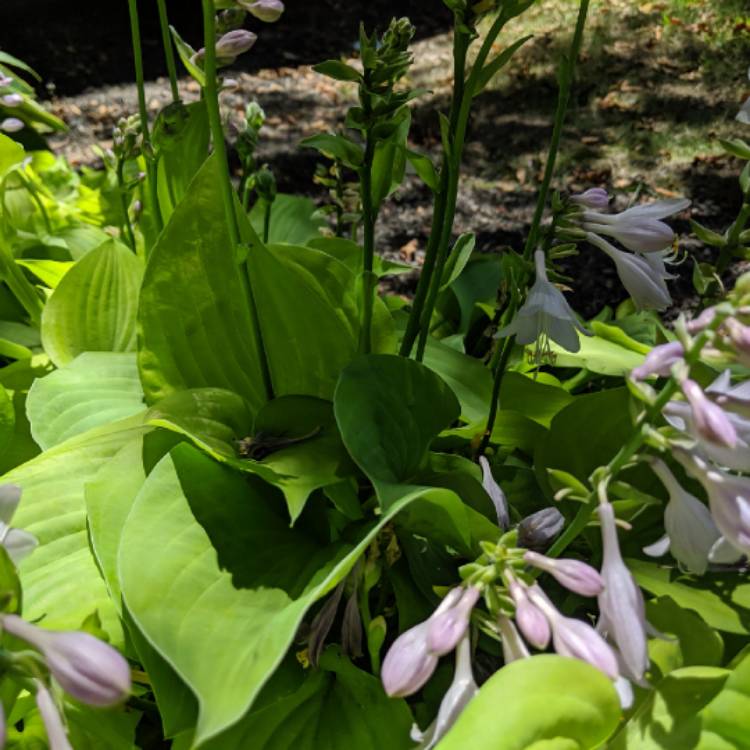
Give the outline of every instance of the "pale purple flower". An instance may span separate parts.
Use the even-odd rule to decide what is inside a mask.
[[[9,526],[21,498],[21,488],[12,484],[2,484],[0,488],[0,543],[6,550],[13,563],[17,565],[31,553],[38,546],[38,540],[31,533]]]
[[[687,329],[689,333],[694,334],[701,332],[707,327],[711,325],[716,317],[716,311],[715,307],[709,307],[704,310],[695,318],[687,323]]]
[[[642,364],[631,371],[631,377],[635,380],[639,381],[655,375],[657,376],[666,377],[670,375],[672,366],[683,359],[684,355],[684,350],[683,345],[679,342],[670,342],[655,347],[647,354]]]
[[[13,79],[0,73],[0,88],[3,88],[10,85],[13,81]]]
[[[540,339],[543,347],[546,345],[547,339],[551,339],[568,351],[576,352],[581,348],[577,330],[588,335],[586,329],[580,324],[561,291],[548,280],[545,263],[544,251],[537,250],[534,255],[536,271],[536,278],[521,309],[517,312],[510,324],[498,332],[499,337],[515,335],[519,344],[530,344]]]
[[[588,662],[597,668],[613,680],[617,678],[619,674],[616,655],[612,649],[597,631],[590,625],[580,620],[563,616],[539,588],[535,587],[529,591],[534,604],[544,613],[551,625],[554,650],[559,654]]]
[[[247,0],[238,0],[238,5],[260,20],[269,23],[276,22],[281,16],[286,8],[281,0],[256,0],[252,3]]]
[[[33,680],[36,688],[35,700],[47,734],[49,750],[74,750],[68,739],[62,719],[51,693],[41,680]]]
[[[618,649],[626,676],[637,682],[642,680],[649,663],[646,632],[645,607],[642,594],[621,556],[613,507],[608,503],[602,503],[598,509],[601,526],[603,549],[602,577],[604,582],[604,588],[598,599],[600,614],[600,627],[611,639]]]
[[[3,119],[0,123],[0,130],[9,133],[13,133],[18,132],[23,129],[25,125],[23,121],[17,118],[13,117]]]
[[[729,318],[724,321],[723,326],[729,336],[731,342],[737,351],[737,353],[743,357],[743,364],[749,361],[750,353],[750,327],[742,324],[734,318]]]
[[[394,642],[386,654],[381,668],[381,678],[385,692],[391,697],[403,697],[411,695],[421,689],[433,674],[438,662],[438,657],[428,649],[427,634],[429,627],[429,621],[424,621],[402,633]]]
[[[706,491],[712,516],[719,530],[729,543],[744,554],[750,554],[750,478],[735,476],[710,465],[702,458],[694,453],[690,453],[682,449],[677,448],[672,451],[676,459],[680,461],[689,473],[701,483]]]
[[[551,635],[550,625],[547,618],[541,609],[532,601],[530,592],[539,588],[535,583],[529,590],[514,579],[509,583],[509,592],[516,608],[514,618],[517,626],[527,642],[536,648],[542,650],[548,646]]]
[[[469,636],[465,635],[457,645],[455,669],[452,683],[442,699],[436,718],[425,732],[421,732],[415,724],[411,730],[411,739],[415,742],[419,743],[418,750],[432,750],[450,729],[466,706],[479,691],[473,675],[471,664],[471,650]]]
[[[64,690],[76,699],[93,706],[110,706],[122,702],[129,695],[131,687],[130,669],[128,663],[117,650],[87,633],[44,630],[15,615],[5,615],[2,620],[2,626],[5,631],[25,641],[41,652],[52,675]]]
[[[237,29],[228,32],[220,37],[216,44],[216,62],[219,67],[230,65],[235,62],[236,58],[240,55],[246,52],[254,45],[257,40],[257,35],[245,29]],[[196,63],[202,63],[205,56],[205,48],[201,48],[192,56],[192,61]]]
[[[501,488],[493,477],[489,463],[485,456],[480,456],[479,461],[483,475],[482,486],[489,496],[495,508],[499,526],[503,530],[507,530],[510,524],[510,520],[507,500]]]
[[[598,247],[614,261],[619,278],[638,310],[651,309],[660,310],[666,308],[672,301],[664,279],[669,278],[669,274],[661,274],[642,256],[620,250],[599,235],[588,231],[585,238],[592,244]]]
[[[530,654],[521,636],[512,620],[501,613],[498,618],[498,625],[502,638],[502,642],[503,656],[505,664],[524,658],[528,658]]]
[[[592,597],[601,593],[603,586],[603,581],[598,571],[591,566],[581,561],[566,558],[558,559],[550,558],[532,551],[527,551],[524,555],[525,562],[552,575],[559,583],[568,589],[583,596]]]
[[[0,103],[6,107],[11,108],[19,106],[23,103],[24,99],[22,95],[17,93],[9,93],[11,94],[6,94],[0,97]]]
[[[609,204],[610,198],[606,190],[599,188],[590,188],[582,193],[570,196],[570,201],[575,203],[585,208],[593,210],[603,210],[607,208]]]
[[[432,652],[439,656],[443,656],[453,650],[466,633],[469,625],[471,612],[480,597],[480,590],[472,586],[462,590],[460,599],[452,606],[432,616],[428,621],[429,626],[427,635],[428,647]]]
[[[644,549],[645,553],[659,556],[669,550],[674,558],[688,571],[700,575],[706,571],[710,553],[720,536],[709,509],[695,497],[683,489],[665,463],[659,459],[655,459],[650,463],[653,470],[668,491],[669,499],[664,514],[664,524],[666,532],[666,544],[662,540]]]
[[[733,449],[737,444],[738,436],[730,418],[722,408],[708,399],[701,387],[694,381],[686,378],[681,384],[681,388],[691,408],[692,423],[700,436],[707,441]]]

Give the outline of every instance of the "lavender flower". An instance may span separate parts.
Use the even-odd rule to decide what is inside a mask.
[[[31,553],[38,546],[38,540],[28,532],[11,527],[10,522],[21,499],[21,488],[12,484],[2,484],[0,488],[0,543],[6,550],[12,561],[17,565]]]
[[[17,118],[13,117],[3,119],[0,123],[0,130],[9,133],[14,133],[19,131],[23,129],[25,125],[23,121]]]
[[[471,650],[468,636],[464,636],[457,646],[455,671],[452,683],[442,699],[436,718],[425,732],[421,732],[416,725],[412,728],[411,739],[419,743],[418,750],[430,750],[436,746],[454,724],[463,710],[478,691],[471,667]]]
[[[603,210],[607,208],[609,204],[610,198],[606,190],[599,188],[590,188],[582,193],[570,196],[570,201],[588,209],[595,210]]]
[[[750,555],[750,478],[735,476],[710,465],[702,458],[694,453],[690,453],[677,447],[672,454],[703,486],[708,496],[710,510],[717,527],[727,541],[740,552]]]
[[[286,8],[281,0],[256,0],[252,3],[247,0],[238,0],[239,6],[250,13],[261,21],[269,23],[276,22],[281,16]]]
[[[659,272],[642,256],[619,250],[601,236],[592,232],[587,232],[586,239],[592,244],[604,251],[614,262],[621,282],[632,299],[638,310],[651,309],[661,310],[671,304],[671,298],[664,279],[670,278],[669,274]]]
[[[599,595],[603,588],[603,581],[598,571],[584,562],[572,559],[558,559],[550,558],[532,551],[527,551],[524,555],[524,560],[529,564],[550,574],[562,585],[570,590],[583,596],[591,597]]]
[[[603,549],[602,577],[604,582],[604,588],[598,599],[600,614],[600,627],[613,640],[619,651],[625,675],[636,682],[642,680],[649,662],[647,646],[645,608],[642,594],[622,559],[617,534],[614,511],[609,502],[599,505],[598,512],[601,524]]]
[[[644,553],[658,556],[670,550],[673,557],[688,571],[700,575],[704,573],[708,564],[710,552],[719,538],[720,534],[707,507],[696,498],[682,488],[673,474],[662,460],[654,459],[650,466],[669,492],[669,499],[664,514],[664,522],[666,533],[666,544],[662,540],[644,549]]]
[[[130,669],[128,663],[115,649],[87,633],[44,630],[15,615],[5,615],[2,620],[3,629],[12,635],[22,639],[41,652],[52,675],[65,691],[78,700],[93,706],[110,706],[122,702],[129,695],[131,686]]]
[[[509,325],[498,332],[498,336],[503,337],[515,335],[520,344],[529,344],[541,339],[543,349],[549,338],[568,351],[576,352],[581,348],[577,330],[588,335],[587,331],[581,326],[561,291],[548,280],[545,264],[545,255],[541,250],[537,250],[534,255],[536,271],[536,279],[528,294],[526,301]]]
[[[542,650],[548,646],[551,636],[550,624],[543,611],[532,601],[531,592],[540,588],[535,584],[530,590],[514,579],[509,583],[509,592],[515,604],[515,622],[526,641],[536,648]]]
[[[687,323],[687,329],[689,333],[694,334],[701,332],[707,327],[711,325],[716,317],[716,311],[715,307],[709,307],[704,310],[695,318]]]
[[[38,708],[47,734],[49,750],[73,750],[69,740],[61,717],[52,695],[44,684],[39,680],[34,680],[36,688],[35,700]]]
[[[530,654],[519,632],[511,619],[501,614],[498,619],[498,625],[502,638],[502,642],[503,656],[505,664],[524,658],[528,658]]]
[[[699,435],[707,441],[733,449],[737,443],[738,437],[732,422],[722,408],[710,401],[697,383],[690,379],[685,379],[681,384],[681,388],[691,407],[692,422]]]
[[[460,598],[455,604],[440,612],[433,615],[428,622],[429,626],[427,634],[428,648],[438,656],[442,656],[453,650],[466,633],[469,625],[471,612],[480,597],[480,590],[473,586],[463,590]]]
[[[580,620],[563,616],[539,588],[530,589],[530,596],[534,604],[543,612],[550,624],[552,631],[553,644],[556,652],[561,655],[579,659],[588,662],[597,668],[613,680],[617,678],[619,674],[616,656],[612,649],[593,627]]]
[[[634,380],[639,381],[655,375],[665,377],[670,376],[672,366],[683,359],[684,355],[684,350],[683,345],[679,342],[670,342],[655,347],[647,354],[642,365],[631,370],[631,376]]]
[[[255,43],[257,39],[257,35],[247,30],[241,29],[237,29],[228,32],[219,38],[216,44],[216,58],[217,66],[222,67],[233,64],[238,56],[248,51]],[[202,63],[205,56],[205,48],[202,48],[193,55],[192,60],[195,63]]]
[[[507,500],[502,490],[493,477],[489,463],[485,456],[479,456],[479,462],[482,469],[483,477],[482,481],[483,487],[489,496],[495,508],[499,525],[502,530],[507,530],[510,524]]]
[[[6,107],[12,108],[19,106],[23,103],[24,99],[22,95],[17,93],[10,93],[0,97],[0,103]]]

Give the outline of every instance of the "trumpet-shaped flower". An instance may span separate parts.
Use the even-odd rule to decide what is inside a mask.
[[[664,514],[664,524],[666,532],[666,543],[662,540],[643,550],[648,554],[656,553],[656,557],[669,550],[674,558],[688,571],[699,575],[704,573],[708,565],[709,555],[720,536],[719,532],[708,508],[696,498],[682,488],[673,474],[662,460],[656,459],[651,462],[652,469],[668,491],[669,499]]]
[[[631,297],[638,310],[651,309],[661,310],[667,307],[672,301],[665,282],[669,275],[665,274],[659,274],[649,262],[642,256],[619,250],[601,236],[592,232],[587,232],[586,239],[592,244],[598,247],[614,261],[621,282]]]
[[[456,661],[453,681],[443,697],[436,718],[425,732],[421,732],[416,725],[412,728],[411,739],[419,743],[418,750],[430,750],[436,746],[454,724],[465,707],[479,691],[473,675],[471,664],[471,650],[469,638],[466,634],[459,643],[456,650]]]
[[[721,407],[709,400],[699,385],[691,379],[685,379],[681,384],[682,391],[687,399],[691,409],[692,422],[697,432],[705,440],[729,448],[734,448],[738,440],[737,433],[728,415]]]
[[[681,449],[675,449],[672,454],[703,486],[708,496],[710,510],[717,527],[727,541],[739,551],[745,554],[750,554],[750,478],[735,476],[710,465],[698,455]]]
[[[570,352],[576,352],[581,348],[577,330],[588,335],[587,331],[580,324],[561,291],[548,280],[545,264],[545,255],[541,250],[537,250],[534,255],[536,271],[536,279],[524,304],[509,325],[497,332],[500,337],[515,335],[520,344],[529,344],[540,339],[544,350],[547,339],[551,339]]]
[[[620,655],[625,675],[637,682],[642,680],[649,662],[646,631],[645,608],[642,593],[622,559],[617,534],[614,511],[609,502],[599,505],[598,512],[601,525],[603,549],[602,577],[604,582],[604,588],[598,599],[600,614],[600,627],[616,645]]]

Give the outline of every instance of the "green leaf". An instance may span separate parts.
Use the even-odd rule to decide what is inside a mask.
[[[505,374],[501,383],[500,400],[501,408],[509,408],[521,413],[548,428],[554,416],[575,399],[566,390],[559,386],[543,383],[531,377],[511,371]]]
[[[192,61],[192,57],[197,51],[184,41],[174,27],[170,25],[170,30],[176,48],[181,61],[190,75],[198,82],[201,87],[205,87],[205,75],[203,69],[198,65]]]
[[[351,66],[339,60],[328,60],[313,66],[314,71],[333,79],[342,81],[359,82],[362,76],[360,72]]]
[[[407,158],[422,181],[435,193],[439,187],[439,177],[431,160],[427,156],[407,148],[406,154]]]
[[[440,291],[443,291],[451,285],[461,274],[470,259],[475,246],[475,235],[472,233],[467,233],[459,236],[450,252],[444,271],[441,284]]]
[[[748,750],[750,746],[750,659],[745,658],[733,671],[711,667],[694,666],[676,670],[664,678],[609,745],[610,750]]]
[[[240,394],[254,410],[266,400],[259,362],[260,352],[254,337],[250,308],[241,274],[227,230],[219,182],[221,178],[216,159],[212,156],[204,164],[191,184],[185,197],[175,210],[150,255],[141,290],[138,319],[141,342],[138,355],[140,373],[147,401],[153,403],[178,390],[206,387],[223,388]]]
[[[710,246],[717,247],[721,247],[725,246],[727,241],[724,236],[707,228],[692,219],[690,223],[693,233],[704,243]]]
[[[4,176],[9,170],[22,163],[25,156],[25,152],[23,146],[4,134],[0,133],[0,177]]]
[[[477,96],[485,87],[494,76],[507,64],[518,49],[530,39],[534,35],[527,35],[517,40],[507,47],[488,63],[483,67],[477,78],[472,94],[472,96]]]
[[[255,750],[346,750],[353,748],[360,750],[407,750],[413,746],[408,734],[413,720],[405,700],[388,698],[383,690],[380,680],[354,666],[334,648],[328,648],[321,657],[320,669],[309,674],[298,690],[252,712],[235,727],[205,746],[205,750],[251,747]]]
[[[579,334],[580,350],[575,353],[569,352],[554,342],[550,342],[551,348],[555,356],[555,366],[582,368],[600,374],[619,377],[626,375],[633,369],[643,363],[643,356],[630,348],[598,335],[586,336]]]
[[[273,243],[286,243],[298,245],[306,245],[312,240],[321,236],[320,229],[326,225],[326,220],[315,214],[317,207],[311,199],[301,196],[279,193],[273,201],[268,242]],[[265,212],[265,202],[257,201],[249,213],[250,222],[258,234],[262,236]]]
[[[480,689],[479,693],[469,704],[440,744],[440,750],[499,750],[529,750],[533,748],[556,750],[592,750],[601,747],[617,726],[620,716],[619,700],[611,682],[597,669],[582,661],[553,655],[540,655],[510,663],[494,674]]]
[[[750,633],[750,618],[747,614],[750,610],[750,584],[742,582],[736,575],[712,573],[710,578],[697,579],[680,573],[675,569],[663,567],[654,563],[631,559],[627,563],[636,580],[641,587],[658,596],[670,596],[680,607],[697,612],[708,625],[719,630],[732,633],[746,634]]]
[[[356,275],[361,273],[363,264],[363,248],[354,241],[338,237],[318,237],[307,242],[306,244],[335,258],[346,266]],[[384,276],[413,272],[413,267],[407,264],[392,261],[376,254],[373,260],[373,271],[380,279]]]
[[[22,591],[19,577],[15,565],[11,560],[5,548],[0,545],[0,612],[5,613],[20,613],[22,609]]]
[[[120,643],[122,635],[119,621],[89,547],[87,532],[84,493],[85,486],[123,446],[143,433],[142,418],[138,416],[120,422],[91,430],[49,450],[5,475],[1,481],[18,484],[24,491],[13,523],[38,537],[40,545],[19,567],[24,594],[24,616],[31,620],[44,617],[44,626],[57,629],[76,629],[91,612],[97,610],[112,642]]]
[[[384,140],[377,142],[374,153],[371,170],[371,185],[373,209],[377,211],[385,198],[398,188],[404,178],[406,162],[406,142],[412,117],[408,109],[403,109],[404,113],[391,135]]]
[[[455,395],[444,381],[428,368],[412,360],[392,355],[368,355],[359,357],[342,372],[334,397],[334,410],[344,444],[355,461],[371,480],[399,484],[413,476],[423,464],[429,445],[439,432],[460,415],[460,405]]]
[[[51,289],[55,289],[64,276],[75,264],[70,261],[59,261],[39,259],[17,259],[15,263],[27,269],[32,273],[44,284]]]
[[[337,159],[351,168],[355,169],[361,166],[364,158],[364,154],[361,147],[343,136],[326,133],[324,134],[318,134],[304,139],[300,142],[300,146],[313,148],[324,154]]]
[[[750,146],[744,140],[737,138],[733,139],[719,139],[720,145],[730,154],[744,160],[750,160]]]
[[[41,333],[45,350],[58,368],[70,362],[79,354],[86,351],[103,351],[114,352],[131,351],[135,349],[138,292],[143,271],[141,261],[125,246],[113,239],[82,257],[72,269],[65,274],[45,306],[42,316]]]
[[[125,524],[119,555],[120,578],[125,602],[140,630],[196,694],[200,706],[195,738],[197,746],[228,728],[244,715],[289,648],[306,610],[340,582],[384,524],[392,520],[408,500],[395,506],[376,523],[357,530],[355,546],[339,544],[326,547],[287,525],[274,508],[272,488],[225,468],[186,445],[180,445],[157,465],[144,485]]]
[[[12,400],[5,388],[0,385],[0,455],[4,454],[14,434],[15,428],[15,411]]]
[[[139,379],[135,353],[125,352],[86,352],[79,355],[68,365],[36,380],[30,389],[27,400],[27,413],[31,426],[31,433],[37,443],[45,450],[61,443],[92,428],[108,424],[141,412],[144,408],[142,391]]]

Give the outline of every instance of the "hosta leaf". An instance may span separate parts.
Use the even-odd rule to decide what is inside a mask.
[[[321,236],[320,229],[327,224],[324,218],[314,215],[317,208],[315,204],[311,199],[301,196],[278,193],[272,205],[268,243],[284,243],[304,245],[313,239]],[[263,201],[257,201],[249,213],[249,218],[257,233],[262,236],[264,223],[265,205]]]
[[[409,359],[392,355],[369,355],[359,357],[342,372],[334,398],[334,410],[344,443],[357,464],[374,481],[399,484],[413,477],[423,464],[430,444],[437,434],[459,416],[460,406],[455,394],[442,379],[426,366]]]
[[[70,362],[79,354],[86,351],[132,351],[135,347],[137,299],[142,272],[142,263],[128,248],[115,240],[110,240],[84,256],[63,277],[45,306],[42,316],[41,332],[45,350],[56,365],[60,367]]]
[[[35,441],[44,449],[57,445],[92,428],[120,420],[142,411],[144,407],[142,390],[139,380],[135,353],[105,352],[83,352],[67,365],[34,382],[29,392],[27,400],[27,413]]]
[[[440,745],[440,750],[500,750],[529,750],[533,747],[548,750],[593,750],[600,747],[616,728],[620,717],[619,701],[611,682],[597,669],[582,661],[554,655],[540,655],[510,663],[494,674],[481,688],[478,695],[471,701]]]
[[[58,445],[6,474],[1,481],[18,484],[23,490],[22,500],[13,519],[13,524],[36,535],[41,545],[19,566],[24,595],[24,616],[32,620],[44,617],[44,627],[70,629],[78,628],[84,619],[94,611],[98,611],[105,629],[116,643],[121,639],[120,623],[89,547],[87,532],[84,493],[85,484],[96,476],[98,472],[125,444],[141,435],[144,429],[140,415],[117,423],[93,429]]]
[[[323,546],[311,536],[290,528],[274,502],[274,489],[253,478],[247,478],[207,458],[190,446],[180,445],[157,465],[144,485],[125,524],[119,555],[120,580],[127,608],[143,634],[193,690],[200,705],[195,741],[198,746],[241,719],[285,654],[308,607],[334,587],[346,575],[380,528],[392,519],[410,499],[396,505],[376,523],[364,524],[353,537],[354,543]]]

